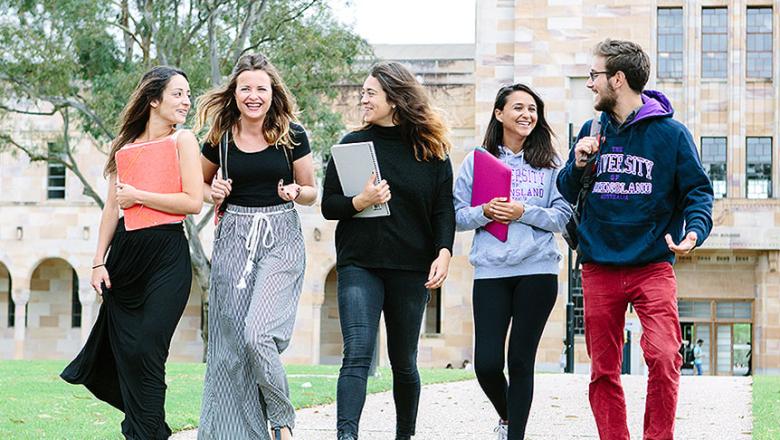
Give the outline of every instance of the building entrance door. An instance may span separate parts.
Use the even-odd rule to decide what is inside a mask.
[[[692,367],[692,356],[686,356],[700,338],[703,342],[702,348],[704,355],[702,361],[703,374],[728,375],[743,375],[748,373],[751,364],[752,322],[752,302],[746,301],[680,300],[678,304],[684,348],[683,353],[683,372],[690,362]],[[690,341],[689,347],[686,341]]]

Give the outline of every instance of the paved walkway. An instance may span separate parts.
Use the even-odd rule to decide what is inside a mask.
[[[675,433],[675,438],[684,440],[713,439],[748,440],[752,438],[751,391],[751,379],[742,377],[682,376]],[[423,440],[492,440],[496,438],[492,431],[497,421],[497,416],[475,381],[425,386],[422,391],[416,439]],[[599,439],[587,399],[588,377],[584,375],[540,374],[536,376],[535,397],[527,430],[527,440]],[[360,440],[393,440],[395,416],[391,393],[382,393],[368,396],[361,423]],[[335,440],[335,405],[327,405],[298,411],[295,434],[295,440]],[[646,377],[642,376],[622,376],[628,407],[628,420],[632,438],[641,439]],[[174,440],[196,439],[194,430],[173,435]]]

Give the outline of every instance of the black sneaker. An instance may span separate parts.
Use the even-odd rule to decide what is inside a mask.
[[[339,432],[337,438],[337,440],[357,440],[357,435],[351,433],[343,432]]]

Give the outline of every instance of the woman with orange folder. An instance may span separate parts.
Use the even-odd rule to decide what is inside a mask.
[[[417,349],[424,310],[429,299],[429,289],[439,289],[447,278],[455,229],[452,199],[452,168],[448,155],[451,145],[447,137],[447,128],[439,114],[433,109],[428,94],[407,68],[397,62],[383,62],[374,66],[363,84],[361,99],[363,127],[346,135],[340,143],[372,142],[382,180],[376,183],[373,175],[367,179],[363,192],[353,196],[345,196],[334,160],[328,164],[323,191],[322,211],[325,218],[339,221],[336,231],[339,315],[344,342],[344,356],[337,386],[337,427],[339,440],[356,440],[362,411],[366,396],[367,377],[376,344],[380,315],[384,314],[387,331],[387,347],[393,375],[393,393],[396,412],[396,440],[408,440],[415,432],[420,392],[420,380],[417,368]],[[388,203],[390,215],[370,218],[354,217],[357,213],[381,203]]]
[[[467,154],[455,184],[454,194],[457,230],[475,230],[470,259],[475,268],[473,294],[475,333],[475,370],[479,383],[500,416],[498,428],[499,439],[523,439],[533,396],[534,361],[539,341],[557,295],[557,277],[561,257],[553,232],[562,232],[571,214],[571,208],[557,191],[556,178],[560,161],[552,141],[553,133],[545,118],[543,100],[533,91],[522,83],[500,88],[496,97],[482,147],[511,169],[510,198],[497,197],[482,205],[472,206],[472,189],[481,182],[475,179],[475,151]],[[484,229],[492,221],[508,225],[507,239],[504,243]],[[508,359],[509,384],[504,375],[505,355]],[[508,353],[503,352],[511,322]]]
[[[118,135],[112,144],[105,172],[109,179],[108,195],[102,212],[97,250],[93,263],[91,285],[103,299],[97,320],[84,347],[78,356],[60,375],[72,384],[84,384],[95,396],[126,413],[121,426],[122,434],[129,439],[167,439],[172,433],[165,420],[165,365],[172,336],[189,297],[191,282],[191,268],[188,244],[181,221],[184,215],[198,213],[202,206],[202,176],[198,158],[198,143],[191,131],[177,131],[176,126],[183,123],[190,108],[188,79],[180,69],[156,66],[144,75],[121,114]],[[118,163],[116,158],[124,152],[132,149],[135,161],[154,160],[169,151],[175,154],[166,155],[179,163],[169,164],[179,177],[171,188],[155,186],[161,176],[133,172],[138,163]],[[135,230],[130,230],[120,212],[126,209],[125,218],[133,207],[143,207]],[[156,214],[174,214],[173,223],[161,223],[153,219],[166,218]],[[160,188],[158,192],[139,188]],[[118,180],[118,174],[129,180]]]
[[[264,55],[250,54],[240,58],[225,85],[209,92],[199,99],[197,126],[210,125],[201,158],[206,199],[224,212],[216,231],[212,258],[207,365],[199,433],[199,439],[267,439],[271,430],[274,439],[290,439],[296,416],[290,400],[287,381],[280,355],[289,345],[299,298],[302,290],[305,265],[304,241],[299,218],[293,202],[310,206],[317,198],[312,156],[305,131],[296,121],[295,101],[275,68]],[[221,176],[216,173],[222,164]]]

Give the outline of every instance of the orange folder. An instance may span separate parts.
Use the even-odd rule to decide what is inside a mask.
[[[163,139],[127,145],[118,151],[115,157],[119,182],[129,184],[138,189],[158,193],[177,193],[182,191],[182,185],[178,154],[175,136],[170,136]],[[183,221],[184,215],[167,213],[137,204],[124,210],[125,229],[129,231]]]

